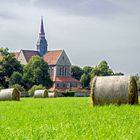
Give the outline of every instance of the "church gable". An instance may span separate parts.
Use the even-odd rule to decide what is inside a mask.
[[[18,56],[17,60],[21,62],[20,63],[25,65],[29,62],[32,57],[33,56],[38,55],[40,54],[36,51],[30,50],[21,50]]]
[[[58,61],[58,60],[61,55],[63,51],[64,50],[54,50],[52,51],[48,51],[43,57],[44,61],[48,63],[48,65],[52,66],[50,65],[56,65]]]
[[[27,62],[29,62],[33,55],[34,56],[39,55],[39,52],[38,51],[30,50],[22,50],[22,51]]]
[[[17,59],[21,64],[26,65],[27,63],[27,61],[22,50],[19,52],[18,58],[17,56]]]
[[[63,51],[59,57],[59,58],[56,65],[67,66],[71,66],[71,63],[67,55],[64,50]]]

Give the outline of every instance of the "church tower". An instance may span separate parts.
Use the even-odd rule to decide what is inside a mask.
[[[43,17],[41,17],[41,25],[40,29],[39,38],[37,42],[37,46],[36,44],[37,48],[37,50],[40,54],[42,56],[47,53],[48,44],[46,38],[45,40],[45,35],[43,21]]]

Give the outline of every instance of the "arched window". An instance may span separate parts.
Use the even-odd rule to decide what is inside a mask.
[[[63,85],[64,89],[66,86],[64,82]]]
[[[64,76],[64,70],[65,68],[63,66],[62,71],[62,76]]]
[[[61,77],[61,70],[62,70],[60,66],[59,76],[60,75]]]
[[[54,68],[52,66],[51,71],[52,71],[51,75],[54,76]]]
[[[67,76],[67,68],[65,68],[65,76]]]
[[[59,83],[57,83],[56,87],[58,88],[59,87]]]

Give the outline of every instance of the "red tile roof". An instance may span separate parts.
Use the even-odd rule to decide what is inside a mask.
[[[53,81],[56,82],[75,82],[80,83],[80,81],[72,77],[68,77],[56,76],[54,79],[53,77]]]
[[[30,60],[32,56],[39,55],[38,51],[30,50],[21,50],[23,53],[27,62],[29,62],[29,60]]]
[[[43,57],[44,61],[45,61],[49,64],[47,65],[56,65],[57,62],[61,54],[62,54],[63,50],[56,50],[52,51],[48,51]]]

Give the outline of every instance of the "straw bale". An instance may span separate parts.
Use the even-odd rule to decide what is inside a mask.
[[[48,93],[47,90],[36,90],[34,93],[34,98],[44,98],[48,97]]]
[[[11,88],[9,89],[4,89],[0,91],[0,101],[14,100],[19,101],[20,99],[20,92],[15,88]]]
[[[138,102],[138,97],[137,86],[136,82],[134,78],[130,76],[106,76],[104,77],[95,77],[92,82],[91,87],[91,93],[92,101],[93,105],[113,104],[137,104]]]
[[[48,95],[49,98],[56,98],[57,97],[57,93],[55,92],[49,92]]]

